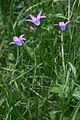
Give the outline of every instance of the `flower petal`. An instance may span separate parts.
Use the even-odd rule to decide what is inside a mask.
[[[22,45],[22,41],[17,41],[13,43],[16,44],[20,46]]]
[[[53,28],[55,26],[60,26],[57,24],[53,24]]]
[[[65,30],[66,26],[67,25],[63,22],[59,22],[59,27],[60,25],[61,30]]]
[[[26,34],[21,34],[23,35],[20,35],[19,39],[22,40],[26,40],[26,39],[22,37]]]
[[[22,38],[25,34],[22,34],[22,36],[21,34],[19,38]]]
[[[34,22],[37,18],[34,16],[34,15],[30,14],[29,16],[31,17]]]
[[[39,24],[40,26],[40,19],[38,19],[33,23],[38,26]]]
[[[66,29],[66,25],[62,26],[64,25],[62,25],[60,26],[61,30],[65,30]]]
[[[21,38],[21,40],[27,40],[25,38]]]
[[[10,42],[9,45],[14,44],[14,42]]]
[[[46,18],[46,16],[42,16],[39,18]]]
[[[63,22],[59,22],[59,26],[64,26],[66,24]]]
[[[72,21],[68,21],[64,24],[66,25]]]
[[[42,13],[42,10],[38,13],[37,18],[40,18]]]
[[[19,41],[19,38],[16,36],[14,36],[13,39],[15,41]]]
[[[22,45],[22,42],[21,42],[15,41],[17,42],[13,42],[9,43],[9,45],[14,44],[16,44],[20,46]]]
[[[33,23],[35,21],[28,19],[26,19],[25,22],[32,22]]]

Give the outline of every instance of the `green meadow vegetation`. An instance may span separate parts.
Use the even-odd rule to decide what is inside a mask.
[[[80,120],[80,0],[0,0],[0,120]],[[42,15],[44,15],[47,17],[45,19],[41,19],[41,23],[37,26],[30,22],[25,22],[26,19],[30,19],[29,13],[35,15],[36,17],[40,10],[42,10]],[[19,36],[24,33],[26,39],[21,46],[14,44],[8,44],[13,41],[13,36]],[[57,24],[61,22],[67,23],[65,22],[70,21],[70,23],[66,25],[66,27],[64,31],[60,29],[60,26],[53,26],[53,24]],[[34,29],[33,31],[32,26]]]

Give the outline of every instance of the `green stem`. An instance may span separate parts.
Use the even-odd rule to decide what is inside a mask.
[[[37,67],[37,63],[36,56],[35,54],[34,63],[34,71],[32,84],[34,87],[35,81],[36,83],[36,79]]]
[[[65,67],[64,54],[64,48],[63,35],[63,30],[61,33],[61,46],[62,58],[62,64],[64,72],[65,74]]]
[[[17,46],[17,63],[19,59],[19,46]]]

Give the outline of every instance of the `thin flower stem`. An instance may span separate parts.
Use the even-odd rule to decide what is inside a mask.
[[[63,45],[64,47],[63,35],[63,30],[61,33],[61,46],[62,58],[62,64],[64,72],[65,74],[65,67],[64,54],[64,49]]]
[[[70,8],[70,4],[71,4],[70,0],[68,0],[68,21],[70,19],[70,15],[71,13]]]
[[[17,63],[19,59],[19,46],[17,46]]]

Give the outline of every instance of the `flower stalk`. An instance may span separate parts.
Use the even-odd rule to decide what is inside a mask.
[[[64,72],[65,74],[65,66],[64,53],[64,46],[63,35],[63,31],[61,31],[61,47],[62,59],[62,64]]]

